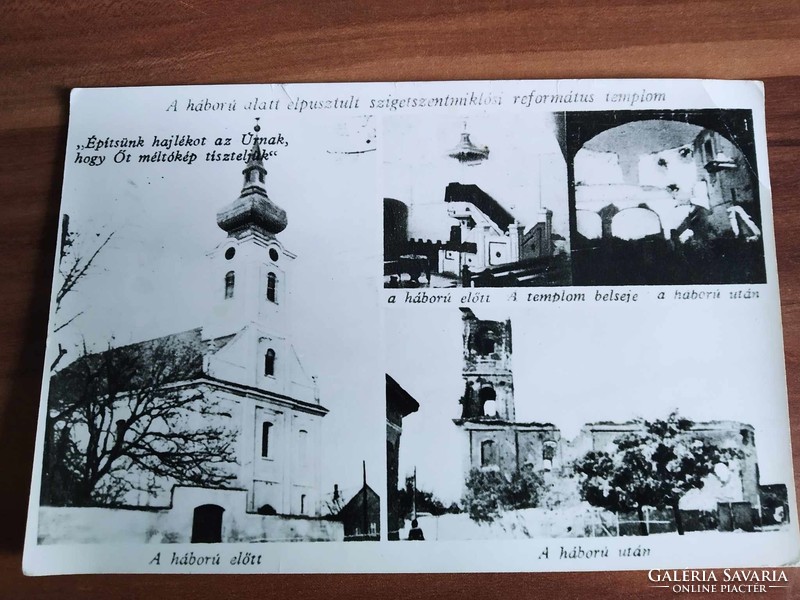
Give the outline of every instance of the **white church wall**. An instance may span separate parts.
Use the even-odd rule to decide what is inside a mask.
[[[210,253],[209,277],[213,279],[211,287],[212,308],[204,326],[204,338],[208,339],[238,332],[246,325],[253,322],[269,322],[277,333],[281,334],[285,315],[284,305],[287,298],[286,291],[288,282],[286,268],[294,257],[275,240],[267,242],[252,235],[247,235],[239,239],[229,239]],[[276,275],[275,301],[267,300],[267,285],[269,272]],[[226,275],[232,272],[234,276],[232,295],[226,295]]]
[[[290,452],[285,412],[276,408],[264,405],[253,406],[250,412],[253,416],[249,427],[244,427],[252,433],[250,451],[245,450],[245,453],[252,457],[253,463],[252,473],[248,488],[255,490],[255,482],[260,482],[258,497],[254,498],[253,511],[264,504],[269,504],[278,512],[288,512],[283,499],[283,489],[286,483],[285,464],[289,457]],[[264,456],[263,439],[264,423],[270,423],[268,438],[267,456]]]
[[[578,185],[622,185],[626,183],[619,162],[619,155],[613,152],[600,152],[583,148],[575,155],[574,168]]]

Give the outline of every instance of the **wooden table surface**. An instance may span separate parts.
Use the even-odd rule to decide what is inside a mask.
[[[205,598],[482,597],[649,597],[672,592],[648,589],[645,573],[333,576],[93,576],[26,578],[21,575],[21,558],[41,375],[66,135],[68,89],[75,87],[175,84],[535,78],[664,77],[760,79],[766,82],[767,123],[796,472],[800,466],[800,175],[797,162],[800,145],[800,3],[739,1],[557,0],[527,3],[458,0],[387,2],[198,2],[191,0],[168,2],[45,2],[5,0],[0,11],[0,292],[0,452],[4,483],[0,502],[0,598],[128,598],[143,597]],[[769,598],[800,596],[800,578],[792,570],[790,588],[766,593]]]

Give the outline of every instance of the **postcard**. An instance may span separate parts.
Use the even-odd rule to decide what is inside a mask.
[[[571,571],[794,565],[800,556],[764,117],[764,89],[759,82],[680,80],[552,80],[250,85],[77,89],[71,94],[65,170],[24,559],[25,573],[181,573]]]

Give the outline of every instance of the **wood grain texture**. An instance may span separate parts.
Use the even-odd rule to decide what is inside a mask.
[[[127,2],[5,1],[0,12],[0,300],[0,447],[4,487],[0,502],[0,598],[201,598],[486,597],[655,597],[669,592],[648,590],[644,573],[477,575],[293,576],[114,576],[23,578],[20,569],[62,175],[69,89],[74,87],[205,83],[607,77],[698,77],[766,80],[767,122],[796,471],[800,465],[800,176],[797,163],[800,146],[800,2],[591,0],[518,3],[461,1],[349,2],[198,2],[191,0]],[[800,577],[791,572],[792,586],[766,594],[770,598],[800,596]]]

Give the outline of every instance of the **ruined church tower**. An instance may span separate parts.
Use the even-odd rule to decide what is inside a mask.
[[[463,327],[463,370],[462,374],[465,384],[464,394],[461,400],[462,410],[461,418],[467,420],[485,419],[511,422],[515,421],[513,378],[511,363],[512,347],[511,320],[501,321],[480,320],[469,308],[461,307]]]
[[[464,460],[465,478],[470,476],[472,470],[498,470],[508,476],[513,472],[529,467],[538,471],[551,469],[560,463],[560,431],[549,423],[517,422],[515,413],[512,362],[511,320],[499,321],[478,319],[470,308],[461,307],[463,327],[463,360],[462,375],[465,386],[461,400],[461,417],[453,421],[465,435],[466,449]]]

